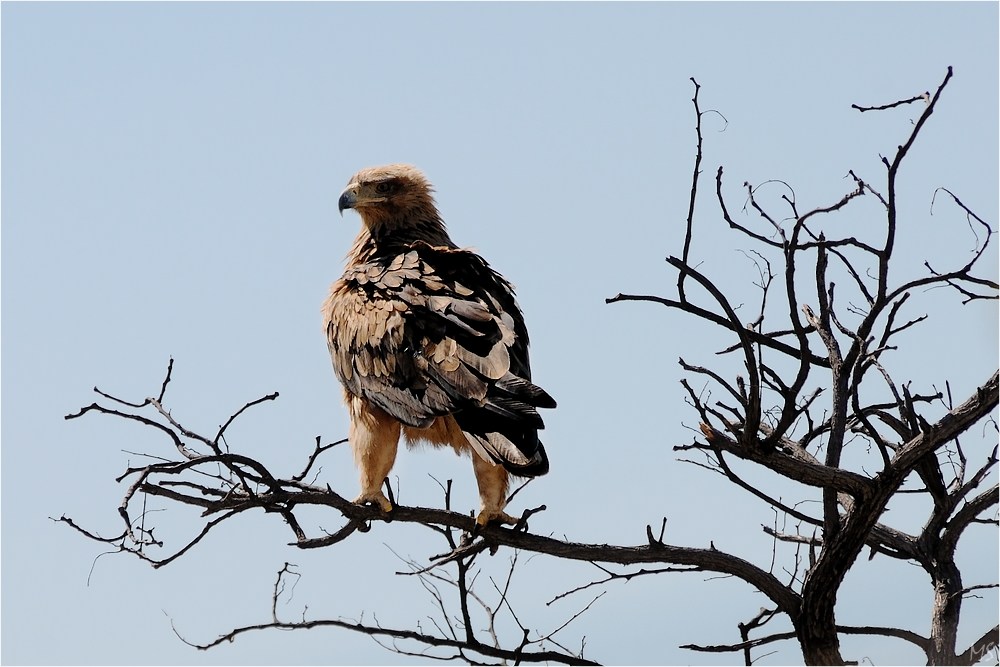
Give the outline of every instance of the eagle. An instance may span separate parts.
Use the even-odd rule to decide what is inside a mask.
[[[351,419],[349,441],[360,476],[361,492],[354,503],[376,503],[384,513],[393,509],[381,488],[394,463],[401,434],[409,446],[422,442],[471,455],[480,497],[479,526],[492,521],[514,525],[517,521],[505,512],[510,476],[533,478],[548,473],[550,461],[536,431],[545,427],[537,408],[556,408],[556,401],[532,381],[528,353],[528,333],[511,284],[474,251],[454,245],[432,197],[433,188],[420,170],[408,165],[396,164],[365,169],[354,175],[338,199],[339,212],[352,208],[360,214],[362,226],[347,257],[343,276],[333,284],[322,308],[323,324],[336,377],[340,380]]]

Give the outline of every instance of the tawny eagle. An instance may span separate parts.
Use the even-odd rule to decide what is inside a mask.
[[[364,169],[356,174],[339,197],[339,211],[352,207],[361,215],[362,227],[347,258],[346,271],[333,285],[321,311],[335,374],[342,384],[351,420],[349,440],[360,475],[361,492],[355,503],[375,502],[387,513],[393,507],[380,488],[394,463],[401,433],[410,445],[422,441],[471,453],[481,504],[477,522],[483,525],[492,520],[515,524],[515,520],[504,512],[510,475],[533,478],[549,471],[548,457],[536,433],[544,424],[536,408],[555,408],[556,402],[531,380],[528,352],[528,334],[511,285],[472,250],[458,248],[450,238],[433,199],[431,185],[417,168],[400,164]]]

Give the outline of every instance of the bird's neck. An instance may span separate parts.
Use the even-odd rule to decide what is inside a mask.
[[[457,247],[451,240],[442,221],[436,210],[432,213],[409,219],[378,218],[370,215],[365,210],[362,214],[362,227],[347,257],[347,266],[353,266],[366,263],[377,257],[386,256],[394,256],[400,252],[405,252],[414,242],[423,241],[432,246],[453,248]]]

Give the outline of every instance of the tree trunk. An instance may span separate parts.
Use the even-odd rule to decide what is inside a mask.
[[[930,638],[931,642],[928,658],[928,665],[941,665],[954,664],[956,657],[956,645],[962,598],[962,583],[961,574],[953,559],[943,563],[939,563],[933,575],[934,583],[934,603]]]
[[[828,582],[811,580],[811,574],[803,588],[802,613],[797,624],[796,631],[805,663],[809,665],[841,665],[845,664],[840,652],[834,612],[839,582]]]

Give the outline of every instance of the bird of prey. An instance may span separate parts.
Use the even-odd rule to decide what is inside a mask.
[[[338,200],[339,210],[354,209],[361,215],[362,227],[348,255],[344,275],[334,283],[322,308],[324,329],[337,378],[341,381],[351,420],[349,440],[360,475],[361,492],[354,503],[376,503],[386,513],[393,507],[380,488],[394,463],[401,434],[410,446],[421,441],[470,453],[482,503],[476,523],[517,523],[505,510],[510,475],[535,478],[549,470],[548,458],[536,432],[545,425],[536,408],[554,408],[557,404],[544,390],[532,383],[528,355],[528,334],[511,285],[474,251],[457,247],[450,238],[432,197],[432,188],[423,174],[412,166],[398,164],[365,169],[354,175]]]

